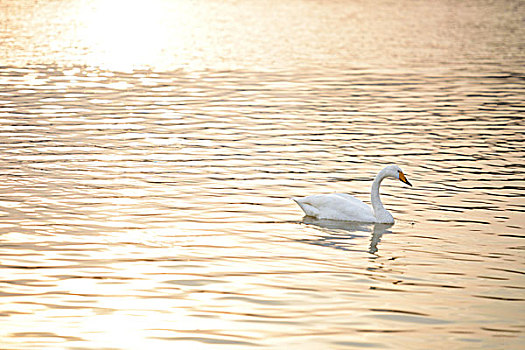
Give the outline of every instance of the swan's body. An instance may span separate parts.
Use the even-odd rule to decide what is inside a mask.
[[[372,185],[371,194],[371,198],[372,208],[358,199],[350,195],[342,193],[315,195],[293,199],[302,209],[306,215],[320,219],[325,219],[351,221],[373,223],[394,223],[394,218],[384,207],[380,199],[379,192],[379,188],[381,183],[384,178],[394,178],[412,186],[405,176],[401,169],[395,165],[389,165],[378,173]]]

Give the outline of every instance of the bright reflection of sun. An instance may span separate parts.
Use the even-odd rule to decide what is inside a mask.
[[[165,46],[168,40],[165,22],[171,19],[166,18],[165,1],[161,0],[142,1],[138,0],[97,0],[91,3],[87,11],[82,11],[77,15],[82,16],[80,34],[82,44],[86,47],[89,62],[109,69],[126,70],[137,68],[156,66],[156,62],[160,60]]]

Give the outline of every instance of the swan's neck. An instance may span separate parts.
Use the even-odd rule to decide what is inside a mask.
[[[374,215],[378,222],[383,223],[393,223],[394,221],[392,216],[384,207],[381,201],[380,197],[379,190],[381,183],[386,176],[385,171],[380,171],[377,175],[372,185],[371,194],[371,202],[374,213]]]

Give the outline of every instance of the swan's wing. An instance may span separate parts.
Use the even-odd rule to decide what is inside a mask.
[[[347,194],[339,193],[334,194],[314,195],[300,198],[293,198],[303,210],[307,216],[312,216],[321,219],[344,220],[351,221],[374,222],[375,218],[370,207],[358,199]]]
[[[357,207],[355,208],[359,207],[362,210],[366,211],[370,210],[370,207],[366,204],[357,198],[345,193],[335,193],[334,195],[338,196],[345,199],[348,203],[352,203],[351,205]]]

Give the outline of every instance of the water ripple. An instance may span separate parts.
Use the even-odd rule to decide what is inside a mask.
[[[304,69],[218,69],[103,69],[94,65],[50,63],[14,65],[16,51],[9,51],[0,72],[0,251],[3,271],[0,318],[0,337],[8,348],[79,348],[217,347],[316,348],[426,348],[431,341],[459,349],[482,343],[489,348],[518,347],[522,342],[524,190],[523,170],[525,122],[522,117],[525,74],[517,57],[500,64],[501,54],[472,41],[481,58],[492,52],[495,60],[461,61],[473,51],[458,48],[455,61],[435,65],[433,49],[413,59],[427,64],[419,66],[318,65],[320,50]],[[413,189],[385,180],[381,198],[397,220],[393,226],[344,223],[307,219],[289,198],[314,193],[349,192],[369,203],[369,186],[377,171],[387,163],[399,163],[414,185]],[[502,28],[479,22],[469,29],[491,35]],[[342,17],[355,24],[368,14],[353,11]],[[402,47],[392,48],[385,48],[408,59]],[[279,5],[284,12],[295,7],[292,2]],[[296,56],[285,50],[282,55],[297,63]],[[311,3],[314,9],[340,5]],[[489,22],[495,19],[475,6],[472,11],[482,11]],[[409,13],[426,13],[422,5]],[[37,5],[49,10],[55,2]],[[205,16],[190,5],[189,12]],[[370,51],[351,55],[370,57]]]

